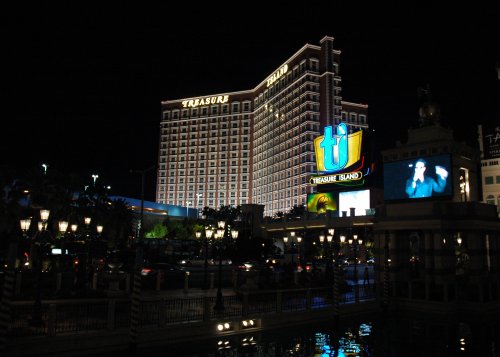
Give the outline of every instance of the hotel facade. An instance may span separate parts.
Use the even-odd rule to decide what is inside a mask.
[[[367,105],[343,101],[342,96],[342,79],[340,73],[340,60],[341,52],[333,47],[334,38],[326,36],[320,42],[320,46],[306,44],[265,78],[253,89],[227,93],[208,94],[204,96],[163,101],[160,128],[160,138],[156,201],[165,204],[178,205],[200,209],[206,206],[216,209],[223,205],[257,204],[264,205],[264,216],[272,216],[279,212],[287,212],[295,205],[305,205],[308,193],[314,193],[317,188],[309,183],[312,174],[317,173],[313,140],[323,133],[323,127],[346,123],[350,133],[368,128]]]

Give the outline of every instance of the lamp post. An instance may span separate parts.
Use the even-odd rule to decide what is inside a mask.
[[[95,188],[97,178],[100,176],[96,174],[93,174],[91,175],[93,179],[93,184]]]
[[[302,237],[298,236],[297,239],[298,256],[299,264],[300,264],[301,259],[301,255],[300,251],[301,245]]]
[[[213,234],[214,230],[210,227],[205,227],[205,239],[204,244],[205,248],[204,261],[204,284],[203,289],[208,290],[209,286],[208,281],[208,242],[211,238]]]
[[[224,310],[224,306],[222,294],[222,252],[225,247],[226,231],[226,221],[218,221],[218,228],[216,237],[217,239],[217,244],[219,256],[218,282],[218,286],[216,299],[216,303],[213,310],[220,311]],[[235,240],[238,236],[238,230],[231,230],[231,238]]]
[[[32,267],[35,273],[36,278],[35,287],[35,297],[32,316],[30,323],[33,326],[39,326],[43,325],[42,315],[41,292],[41,282],[40,275],[41,277],[42,260],[40,256],[41,252],[40,246],[42,244],[40,235],[47,230],[47,222],[50,214],[50,210],[40,210],[40,217],[41,221],[38,223],[38,227],[39,231],[32,237],[31,242],[31,246],[30,251],[31,253]],[[26,222],[25,224],[26,232],[29,225],[26,228]]]
[[[224,306],[223,302],[222,293],[222,254],[223,241],[225,233],[225,221],[218,221],[218,229],[216,234],[217,248],[219,256],[218,279],[218,287],[216,299],[216,303],[213,309],[219,311],[224,310]]]
[[[134,265],[133,288],[131,302],[131,308],[129,332],[129,350],[134,353],[137,349],[137,338],[139,321],[139,317],[141,297],[141,288],[142,284],[140,275],[143,262],[143,249],[144,227],[144,208],[145,186],[145,174],[157,167],[154,165],[143,170],[131,170],[130,173],[137,173],[141,174],[141,206],[139,228],[135,243],[136,253]]]
[[[294,241],[295,233],[296,232],[292,231],[290,233],[290,237],[289,239],[286,235],[283,239],[284,239],[285,246],[285,248],[287,244],[290,239],[290,247],[289,251],[291,252],[291,260],[292,266],[294,263],[294,251],[293,247]]]
[[[334,233],[334,229],[330,229],[328,230],[328,234],[326,237],[326,250],[325,248],[327,260],[326,271],[328,272],[327,276],[330,277],[332,273],[332,262],[333,259],[332,254],[332,242]],[[325,236],[323,235],[320,236],[320,240],[322,239],[324,243],[325,239]],[[333,272],[334,274],[335,276],[335,272]]]
[[[59,226],[59,230],[61,234],[61,255],[63,262],[63,268],[64,268],[66,263],[65,258],[66,249],[65,245],[66,241],[66,236],[65,236],[68,226],[68,222],[66,221],[59,221],[58,226]]]
[[[326,252],[326,247],[324,243],[325,243],[325,235],[321,234],[320,236],[319,234],[319,239],[321,246],[323,249],[323,260],[327,257]]]
[[[288,239],[290,239],[286,236],[284,236],[283,239],[283,254],[285,258],[285,262],[287,262],[286,258],[287,248]]]
[[[200,212],[201,212],[200,208],[199,204],[200,206],[200,199],[202,195],[201,193],[196,193],[197,200],[196,201],[197,217],[199,218],[201,217]]]
[[[362,239],[358,239],[358,235],[354,234],[348,241],[351,246],[352,246],[354,253],[354,268],[353,277],[354,283],[355,301],[358,302],[359,300],[359,289],[358,284],[357,263],[357,252],[359,248],[359,246],[363,243]]]
[[[189,206],[191,203],[191,201],[186,201],[186,215],[187,219],[189,217],[189,213],[188,210]]]
[[[345,236],[340,237],[340,243],[339,245],[335,239],[335,230],[332,228],[328,230],[330,239],[328,240],[333,242],[333,254],[335,258],[334,261],[333,272],[334,270],[333,277],[333,291],[334,299],[333,308],[334,320],[335,326],[338,326],[338,323],[340,315],[340,294],[339,290],[341,275],[340,269],[339,254],[340,246],[345,240]]]
[[[37,312],[36,308],[37,310],[36,298],[38,294],[36,294],[35,297],[35,303],[33,307],[33,310],[32,319],[30,320],[30,324],[35,325],[39,325],[41,322],[41,308]],[[24,236],[28,239],[28,237],[27,233],[30,227],[31,222],[30,218],[26,219],[21,219],[20,222],[20,226]],[[33,238],[30,243],[30,259],[33,263],[33,257],[34,247]],[[38,287],[37,285],[37,289],[38,291]],[[38,281],[37,284],[38,286]]]

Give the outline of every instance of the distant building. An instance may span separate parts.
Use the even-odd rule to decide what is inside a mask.
[[[155,202],[144,200],[144,213],[143,218],[145,229],[146,231],[152,229],[156,223],[160,223],[167,218],[174,220],[182,220],[188,217],[192,219],[198,218],[198,212],[196,209],[173,205],[167,205]],[[122,196],[110,196],[111,201],[119,199],[124,200],[134,214],[133,228],[136,233],[140,222],[141,206],[141,200]]]
[[[190,206],[200,209],[206,206],[216,209],[223,205],[259,204],[264,206],[264,215],[272,217],[275,213],[288,211],[294,206],[305,205],[308,193],[315,193],[316,187],[309,185],[310,175],[316,171],[313,140],[323,132],[324,127],[346,122],[350,132],[368,129],[367,105],[342,101],[342,79],[340,75],[340,51],[333,48],[333,38],[326,36],[320,42],[320,46],[306,44],[252,89],[226,93],[210,94],[196,97],[162,101],[162,111],[156,201],[165,204]]]
[[[498,206],[497,207],[497,211],[500,215],[500,117],[497,125],[492,126],[480,125],[478,127],[478,131],[479,145],[481,153],[482,202]]]
[[[494,103],[493,111],[490,113],[493,117],[493,124],[488,125],[482,124],[478,126],[478,135],[479,147],[481,151],[482,202],[490,204],[496,205],[498,214],[500,215],[500,104]],[[496,89],[497,97],[500,95],[500,66],[498,63],[496,67],[499,82],[498,80]]]

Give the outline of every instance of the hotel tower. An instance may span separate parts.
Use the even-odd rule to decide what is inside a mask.
[[[264,206],[264,215],[271,216],[280,211],[287,212],[295,205],[302,205],[306,203],[307,194],[315,192],[316,187],[309,184],[309,179],[316,169],[313,140],[322,134],[325,126],[346,123],[350,132],[368,129],[367,105],[349,102],[342,100],[342,80],[340,74],[340,51],[333,48],[333,37],[325,36],[319,46],[306,44],[259,83],[253,89],[226,93],[208,94],[204,96],[162,101],[162,116],[160,126],[160,138],[156,201],[165,204],[178,205],[200,209],[206,206],[217,209],[222,205],[259,204]]]

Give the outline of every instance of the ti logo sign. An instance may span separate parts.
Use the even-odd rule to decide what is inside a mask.
[[[361,156],[362,140],[362,131],[358,131],[352,134],[348,134],[347,125],[341,122],[335,129],[331,126],[324,127],[324,135],[318,137],[314,139],[314,144],[318,174],[311,177],[310,183],[313,185],[333,183],[348,185],[360,185],[365,181],[361,179],[365,175],[360,171],[363,166],[363,161]]]
[[[333,133],[333,126],[328,126],[324,128],[324,135],[314,139],[314,146],[316,155],[317,171],[324,173],[331,173],[340,171],[352,165],[361,159],[362,130],[348,136],[347,125],[342,123],[336,127],[336,134]]]

